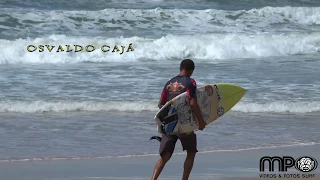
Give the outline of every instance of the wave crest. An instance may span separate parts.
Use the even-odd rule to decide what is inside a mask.
[[[267,34],[246,35],[234,34],[230,34],[192,35],[178,36],[170,35],[157,39],[143,38],[139,37],[125,38],[122,37],[105,39],[100,37],[87,38],[83,37],[81,38],[69,37],[62,35],[52,35],[48,37],[32,39],[20,39],[12,41],[8,40],[0,40],[0,47],[3,51],[0,52],[0,64],[28,64],[33,63],[37,64],[48,63],[68,63],[91,62],[118,62],[155,61],[173,60],[186,58],[203,59],[207,61],[211,61],[238,58],[255,58],[277,56],[284,56],[296,54],[311,54],[318,53],[320,49],[320,33],[303,34],[295,33],[285,35],[281,34],[277,35]],[[80,46],[92,45],[98,47],[92,52],[87,52],[84,50],[80,52],[56,52],[59,45],[65,46],[82,45]],[[107,44],[112,48],[117,45],[121,51],[121,46],[125,46],[126,51],[128,47],[131,42],[134,50],[120,54],[120,51],[112,52],[103,52],[100,47]],[[27,45],[46,45],[57,46],[51,53],[45,48],[43,53],[38,51],[32,52],[27,52]]]
[[[104,102],[92,101],[52,101],[48,102],[44,101],[35,101],[31,102],[21,101],[10,101],[8,102],[0,102],[0,112],[15,112],[28,113],[51,112],[61,112],[84,111],[113,111],[130,112],[151,111],[158,112],[157,101],[108,101]],[[240,102],[233,107],[231,111],[246,112],[259,112],[266,113],[270,112],[277,113],[301,113],[320,112],[320,102],[312,101],[314,102],[285,102],[277,101],[275,102],[266,103],[244,102]]]

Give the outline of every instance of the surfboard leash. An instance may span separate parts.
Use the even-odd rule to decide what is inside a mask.
[[[158,136],[152,136],[150,139],[150,140],[155,139],[159,141],[160,143],[162,139],[162,138]]]

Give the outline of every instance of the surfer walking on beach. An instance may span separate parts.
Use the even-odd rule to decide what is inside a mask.
[[[205,128],[206,124],[202,116],[196,97],[196,90],[197,88],[195,79],[190,78],[195,68],[194,62],[190,59],[183,59],[180,65],[180,71],[179,75],[174,77],[166,83],[161,94],[158,106],[160,108],[168,101],[172,99],[178,95],[182,93],[187,92],[189,100],[190,107],[192,111],[198,120],[199,130],[203,130]],[[187,156],[184,163],[184,170],[182,180],[188,180],[190,174],[192,169],[196,153],[198,152],[197,147],[197,138],[195,133],[193,131],[184,134],[174,135],[170,135],[162,134],[162,137],[160,143],[159,153],[161,157],[157,162],[153,171],[152,180],[157,180],[163,169],[165,165],[171,157],[174,151],[176,142],[179,139],[182,145],[183,149],[187,151]]]

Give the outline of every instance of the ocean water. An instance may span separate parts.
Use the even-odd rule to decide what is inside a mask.
[[[157,110],[157,103],[162,89],[167,80],[179,73],[179,65],[182,59],[189,58],[194,59],[196,67],[193,77],[199,86],[209,83],[227,82],[242,86],[248,90],[247,94],[229,113],[210,125],[203,132],[198,132],[198,148],[200,152],[223,151],[282,146],[302,145],[320,143],[319,125],[320,121],[320,2],[315,0],[270,1],[262,0],[251,2],[245,0],[233,1],[168,1],[164,0],[138,1],[86,1],[82,0],[70,1],[61,0],[57,1],[42,0],[36,1],[0,0],[0,162],[26,160],[91,158],[157,154],[159,143],[148,139],[157,134],[153,118]],[[96,46],[95,50],[91,52],[84,51],[87,45]],[[83,46],[83,50],[77,53],[74,45]],[[102,52],[101,47],[111,46],[109,52]],[[181,145],[177,143],[176,153],[181,153]],[[112,51],[116,45],[120,51]]]

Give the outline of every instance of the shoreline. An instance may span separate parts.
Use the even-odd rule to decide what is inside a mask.
[[[0,173],[4,179],[21,180],[19,179],[30,180],[57,179],[61,180],[74,179],[89,180],[94,179],[106,179],[110,180],[119,179],[150,179],[154,165],[160,156],[132,156],[132,157],[97,159],[60,160],[28,161],[12,162],[0,163]],[[291,156],[295,158],[302,156],[310,156],[320,161],[320,144],[313,145],[284,147],[235,151],[203,153],[197,154],[195,161],[194,167],[189,178],[194,180],[225,179],[246,179],[250,180],[257,179],[271,179],[269,178],[260,178],[258,174],[262,174],[259,170],[259,159],[264,156]],[[181,179],[185,154],[174,154],[164,169],[159,179]],[[314,180],[319,177],[320,169],[319,167],[308,174],[316,174],[315,178],[308,178]],[[290,174],[301,174],[294,168],[290,168],[287,173]],[[272,174],[265,171],[264,174]]]
[[[158,154],[153,154],[149,153],[151,154],[135,154],[119,155],[99,156],[93,156],[65,157],[39,157],[31,158],[11,159],[0,159],[0,163],[21,162],[26,162],[45,161],[49,161],[70,160],[93,160],[97,159],[99,160],[108,159],[133,158],[138,157],[136,158],[143,157],[151,157],[158,156]],[[282,148],[287,148],[292,147],[292,148],[296,147],[307,146],[319,145],[320,147],[320,142],[318,143],[292,144],[276,146],[258,147],[252,147],[240,149],[226,149],[218,150],[200,151],[196,154],[209,154],[214,153],[233,152],[239,152],[257,150],[264,150]],[[177,156],[186,155],[186,152],[176,152],[172,155]]]

